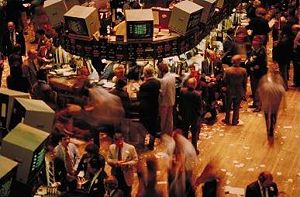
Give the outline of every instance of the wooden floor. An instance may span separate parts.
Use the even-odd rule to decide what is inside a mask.
[[[251,99],[243,103],[240,115],[240,119],[244,124],[237,126],[231,126],[225,125],[220,121],[225,117],[221,112],[218,116],[218,121],[214,126],[203,125],[201,130],[199,144],[200,152],[194,174],[199,177],[208,163],[213,164],[213,172],[221,178],[222,186],[228,186],[244,188],[251,182],[257,179],[259,173],[263,171],[269,171],[272,173],[280,191],[284,191],[292,197],[300,196],[300,150],[299,146],[300,142],[300,105],[299,101],[300,95],[300,89],[290,88],[286,94],[286,109],[280,111],[273,144],[269,143],[267,139],[266,129],[264,119],[262,112],[258,113],[254,113],[248,106]],[[154,153],[159,161],[158,184],[159,190],[166,191],[167,185],[166,160],[162,153],[164,152],[158,140],[154,151],[141,154],[140,157],[142,159]],[[101,151],[106,155],[108,145],[111,143],[105,136],[100,137],[102,142]],[[133,195],[137,193],[138,182],[137,177],[133,189]],[[197,189],[197,196],[201,196],[201,184]],[[219,196],[225,196],[224,192]],[[108,173],[110,168],[107,168]]]

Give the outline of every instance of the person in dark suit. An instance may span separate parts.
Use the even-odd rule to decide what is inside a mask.
[[[251,37],[254,38],[254,36],[259,35],[263,36],[264,37],[263,44],[266,45],[268,40],[268,34],[271,30],[269,26],[268,21],[263,17],[266,15],[266,11],[264,8],[260,7],[258,7],[255,12],[256,16],[255,17],[251,19],[248,26],[246,26],[247,29],[252,30],[252,32]]]
[[[5,58],[3,54],[0,52],[0,88],[1,86],[2,76],[4,69],[4,62]]]
[[[113,176],[109,176],[104,180],[104,184],[105,186],[106,192],[105,196],[108,197],[123,197],[124,195],[122,191],[123,190],[118,189],[118,183],[117,179]]]
[[[190,78],[187,82],[187,88],[182,88],[180,92],[179,109],[179,113],[181,116],[182,120],[182,124],[183,136],[187,138],[188,138],[188,133],[190,125],[191,127],[192,139],[192,143],[198,155],[199,152],[197,148],[197,142],[199,137],[201,121],[202,108],[201,93],[195,89],[197,85],[197,80],[194,78]]]
[[[150,134],[150,140],[148,146],[149,150],[153,150],[154,146],[155,137],[158,135],[160,126],[159,125],[159,103],[158,98],[159,100],[160,86],[161,88],[160,82],[158,79],[154,78],[154,69],[152,66],[148,65],[149,66],[145,66],[143,71],[144,77],[144,82],[141,84],[138,96],[138,98],[140,102],[139,111],[140,115],[140,119],[143,125],[147,130]]]
[[[7,25],[8,31],[5,32],[2,39],[3,39],[3,51],[4,55],[8,57],[13,51],[14,45],[19,44],[21,45],[21,55],[25,56],[25,51],[26,49],[25,44],[25,40],[24,36],[22,32],[18,32],[16,29],[14,22],[10,21]]]
[[[260,105],[259,98],[257,95],[257,91],[259,80],[260,80],[262,76],[266,74],[268,70],[267,65],[267,56],[265,47],[263,45],[263,41],[261,37],[256,35],[253,39],[252,44],[252,50],[248,59],[246,62],[246,67],[249,68],[250,80],[251,89],[253,98],[253,102],[252,106],[249,107],[254,108],[254,112],[259,112],[260,110]]]
[[[105,167],[100,163],[103,163],[100,158],[94,157],[88,163],[87,170],[90,175],[89,184],[87,184],[85,190],[88,194],[89,197],[103,197],[105,193],[104,182],[104,180],[107,176],[106,172],[105,172],[103,167]]]
[[[273,177],[271,173],[266,171],[259,173],[258,179],[247,186],[246,191],[245,197],[277,197],[278,195],[278,190],[277,185],[274,181],[273,183]]]
[[[245,95],[246,91],[247,79],[247,73],[245,68],[240,67],[241,61],[241,57],[240,55],[236,55],[232,57],[232,64],[233,66],[228,68],[225,70],[224,79],[224,85],[223,89],[226,93],[226,103],[225,110],[226,112],[225,119],[221,121],[225,122],[223,123],[229,124],[230,122],[230,115],[231,105],[233,105],[233,110],[232,125],[237,125],[239,122],[239,112],[240,104],[242,99]]]

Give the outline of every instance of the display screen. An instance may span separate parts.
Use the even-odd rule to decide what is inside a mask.
[[[65,21],[67,28],[69,32],[69,33],[73,33],[74,34],[88,36],[88,30],[84,19],[75,18],[69,17],[65,17]]]
[[[18,124],[22,122],[23,122],[25,116],[26,110],[20,103],[16,101],[14,105],[11,118],[8,129],[10,130],[12,129]]]
[[[131,39],[137,39],[152,38],[153,36],[153,22],[138,22],[131,23],[133,22],[128,22],[128,32],[127,30],[128,38]]]
[[[43,143],[34,151],[33,155],[30,170],[28,180],[30,181],[40,170],[44,163],[45,152],[46,152],[44,147],[44,143]]]
[[[2,127],[6,127],[7,114],[8,110],[8,103],[9,97],[6,95],[0,94],[0,126]]]
[[[10,171],[10,172],[0,179],[0,196],[10,196],[11,187],[13,182],[15,178],[16,170],[16,168],[15,168]]]

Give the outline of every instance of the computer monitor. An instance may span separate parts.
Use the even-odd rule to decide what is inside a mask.
[[[130,40],[148,39],[152,40],[153,38],[153,30],[154,32],[153,25],[154,22],[152,10],[150,9],[144,9],[142,10],[125,10],[126,23],[127,33],[127,39]]]
[[[20,123],[4,138],[2,142],[1,155],[9,158],[19,163],[19,165],[16,176],[16,180],[24,184],[28,184],[32,183],[36,176],[38,175],[42,168],[44,163],[45,149],[44,145],[47,138],[48,138],[49,134],[39,129],[34,128],[30,126]]]
[[[13,99],[17,97],[26,98],[30,98],[30,95],[27,93],[17,91],[8,89],[6,88],[0,88],[0,127],[7,128],[8,128],[11,119],[12,111],[14,104],[15,100]]]
[[[10,196],[13,183],[14,183],[17,170],[17,167],[18,163],[6,157],[0,155],[0,196]]]
[[[70,33],[75,35],[82,36],[93,37],[93,33],[94,35],[98,30],[99,32],[100,24],[98,13],[96,8],[92,7],[87,7],[75,5],[68,12],[64,14],[64,18],[67,29]]]
[[[40,129],[49,133],[53,132],[52,131],[54,120],[55,113],[45,102],[41,100],[29,99],[20,98],[16,98],[15,103],[12,109],[11,119],[10,123],[8,127],[9,130],[13,129],[17,124],[21,123],[21,122],[36,128]]]

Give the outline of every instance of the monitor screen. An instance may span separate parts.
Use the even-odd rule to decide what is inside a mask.
[[[153,23],[152,21],[150,22],[128,22],[128,39],[139,39],[152,38],[153,34]]]
[[[33,153],[31,165],[30,170],[28,177],[28,182],[36,176],[40,171],[44,163],[44,159],[45,155],[46,152],[44,147],[44,143],[42,143]]]
[[[8,112],[8,107],[9,97],[8,95],[0,94],[0,127],[6,127],[7,116]]]
[[[10,122],[8,128],[9,130],[13,129],[16,125],[24,121],[24,117],[25,117],[26,110],[20,103],[16,101],[13,108]]]
[[[88,30],[84,19],[69,17],[65,17],[65,21],[68,31],[73,34],[87,36],[88,34]]]

